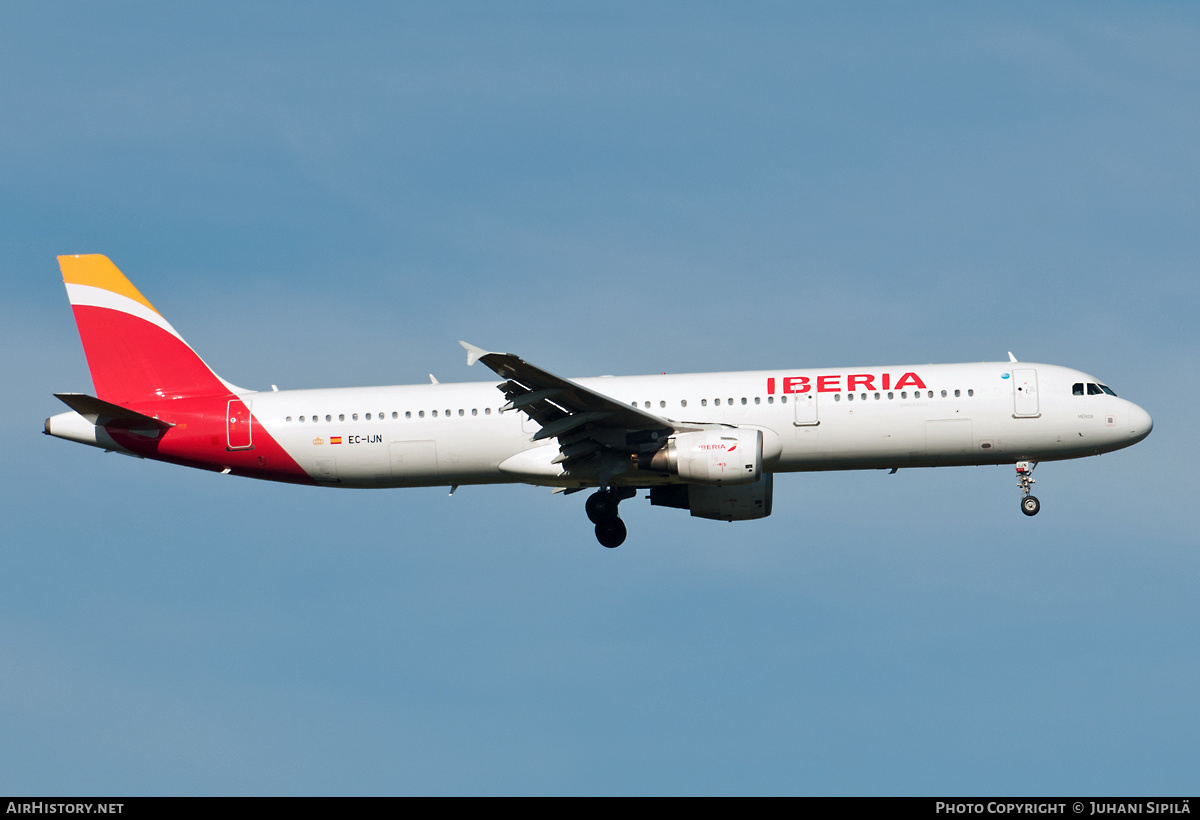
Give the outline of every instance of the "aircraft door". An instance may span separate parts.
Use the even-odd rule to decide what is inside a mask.
[[[1037,375],[1035,369],[1014,369],[1012,373],[1014,394],[1014,417],[1036,417],[1040,415],[1038,394]]]
[[[391,473],[393,477],[415,481],[435,479],[439,472],[436,440],[407,440],[405,441],[391,441],[390,448]]]
[[[249,407],[239,399],[235,398],[228,401],[226,417],[227,429],[227,450],[245,450],[253,448],[252,435],[251,413]]]
[[[317,481],[334,482],[338,482],[338,477],[336,459],[329,457],[315,459],[313,476]]]
[[[541,425],[525,413],[518,410],[517,412],[520,418],[522,432],[531,436],[537,433],[541,429]]]
[[[795,426],[815,426],[819,424],[817,408],[817,394],[811,390],[806,393],[792,395],[791,398],[795,405]]]

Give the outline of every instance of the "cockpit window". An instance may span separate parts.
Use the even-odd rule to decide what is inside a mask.
[[[1113,390],[1106,385],[1095,383],[1081,383],[1077,382],[1072,385],[1072,394],[1076,396],[1084,396],[1086,387],[1086,395],[1092,396],[1105,394],[1116,397],[1117,395]]]

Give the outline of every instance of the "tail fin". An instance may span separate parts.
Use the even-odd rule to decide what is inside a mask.
[[[218,377],[108,258],[102,255],[73,255],[57,257],[83,344],[97,396],[109,402],[124,403],[199,395],[225,394],[239,390]]]

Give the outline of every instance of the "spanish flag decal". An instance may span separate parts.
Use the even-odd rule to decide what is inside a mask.
[[[330,436],[330,444],[342,444],[342,436]]]

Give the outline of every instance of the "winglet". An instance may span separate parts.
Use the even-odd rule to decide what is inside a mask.
[[[1013,363],[1019,362],[1018,361],[1011,351],[1008,352],[1009,361]]]
[[[460,340],[459,343],[467,352],[467,362],[468,366],[472,366],[477,361],[484,356],[489,355],[490,352],[466,342]]]

